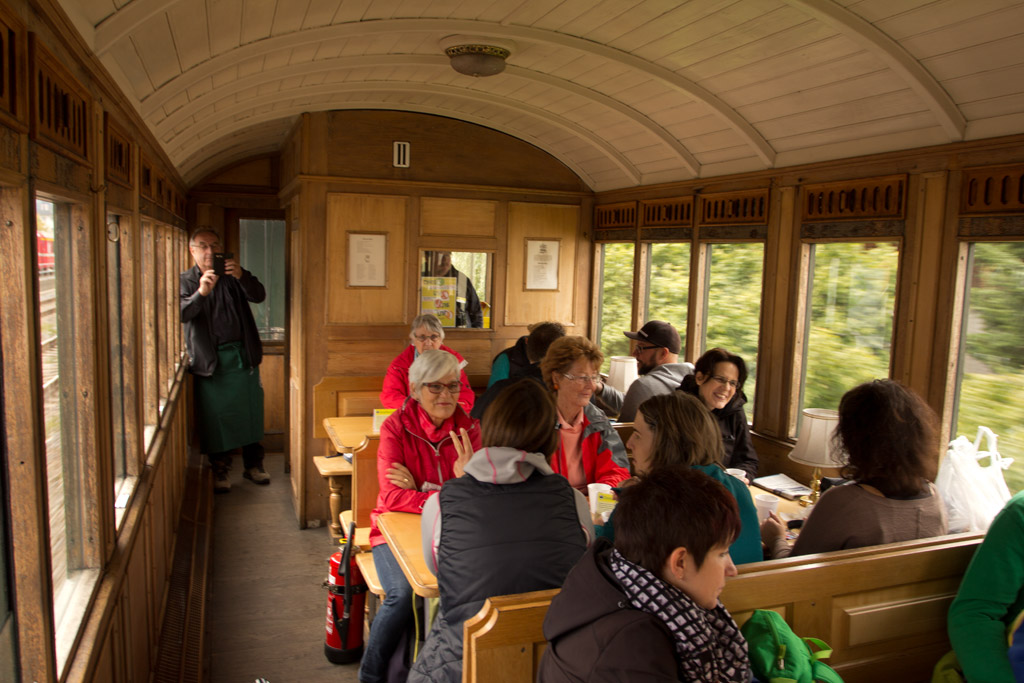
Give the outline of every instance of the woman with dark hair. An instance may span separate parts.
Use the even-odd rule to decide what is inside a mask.
[[[728,549],[740,532],[741,522],[735,498],[718,482],[686,466],[674,466],[653,471],[620,492],[616,513],[618,520],[614,549],[606,539],[598,539],[569,574],[560,593],[553,598],[542,628],[549,643],[540,664],[537,681],[544,683],[579,681],[688,681],[712,683],[750,682],[751,678],[746,642],[731,616],[718,599],[728,577],[737,574]]]
[[[724,454],[722,465],[727,468],[736,468],[744,470],[748,483],[757,476],[759,460],[751,441],[747,419],[743,407],[746,402],[743,386],[747,377],[747,368],[742,358],[722,348],[713,348],[704,353],[696,362],[694,374],[685,376],[678,389],[701,399],[718,424],[721,432]]]
[[[774,512],[761,526],[762,538],[773,558],[822,552],[931,537],[947,533],[946,509],[933,483],[937,467],[938,448],[936,415],[916,393],[889,378],[861,384],[843,395],[839,407],[839,422],[833,437],[834,448],[847,458],[841,473],[852,482],[829,489],[814,506],[790,552],[785,540],[785,524]]]
[[[651,397],[639,405],[634,422],[634,430],[628,442],[628,447],[632,455],[634,471],[639,475],[667,466],[683,465],[701,472],[723,484],[736,499],[742,523],[741,531],[729,550],[736,565],[763,560],[757,513],[748,488],[738,479],[726,473],[720,463],[722,459],[722,442],[719,428],[701,401],[694,396],[680,392]],[[599,535],[614,540],[615,511],[612,516],[599,530]]]
[[[603,360],[603,354],[593,342],[581,336],[566,336],[553,341],[539,367],[545,383],[554,395],[557,412],[560,443],[550,465],[554,471],[565,476],[574,487],[584,493],[589,483],[602,483],[615,486],[630,476],[625,448],[619,436],[604,413],[590,402],[600,378],[598,371]]]
[[[409,677],[409,682],[446,681],[457,683],[462,680],[463,622],[478,611],[487,597],[560,587],[572,566],[579,560],[593,536],[587,500],[549,467],[549,458],[558,446],[554,403],[539,382],[523,379],[503,390],[485,412],[482,422],[481,448],[471,455],[464,468],[465,476],[445,482],[439,495],[429,499],[423,509],[422,533],[426,563],[437,574],[441,609]],[[461,456],[473,452],[464,431],[462,441],[457,443]]]

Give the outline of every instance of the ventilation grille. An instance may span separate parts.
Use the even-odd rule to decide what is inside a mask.
[[[965,215],[974,214],[1019,213],[1024,209],[1024,166],[1014,166],[981,168],[964,170],[961,197],[960,214]]]
[[[154,182],[154,174],[152,162],[143,153],[140,163],[140,192],[142,196],[151,200],[155,200],[157,196],[155,193]]]
[[[83,160],[88,160],[88,123],[89,115],[87,94],[77,88],[76,82],[47,50],[38,41],[32,40],[32,80],[31,109],[32,135],[34,140],[63,152],[69,152]]]
[[[693,220],[693,196],[653,200],[642,201],[642,226],[649,227],[667,227],[692,226]]]
[[[410,142],[405,142],[395,141],[393,144],[393,166],[397,168],[408,168],[410,165]]]
[[[762,225],[767,223],[768,201],[768,189],[712,194],[701,196],[701,210],[700,221],[701,225]]]
[[[623,203],[595,206],[594,226],[595,230],[636,227],[637,207],[636,201]]]
[[[19,90],[24,87],[24,83],[19,82],[18,74],[22,72],[22,59],[25,36],[24,30],[16,20],[8,17],[6,11],[0,11],[0,111],[18,120],[24,116],[24,106],[19,104]]]
[[[805,222],[819,222],[833,220],[851,220],[877,218],[904,219],[906,180],[905,175],[880,178],[876,178],[806,186],[804,191],[803,214],[801,219]]]
[[[112,117],[107,113],[105,131],[106,136],[105,145],[106,156],[105,163],[105,175],[108,180],[124,186],[130,188],[132,184],[131,152],[132,146],[129,138],[113,121]]]

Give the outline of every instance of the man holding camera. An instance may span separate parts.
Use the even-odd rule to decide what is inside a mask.
[[[230,492],[229,470],[232,450],[241,446],[245,470],[243,476],[256,484],[267,485],[271,481],[263,466],[264,450],[260,443],[263,436],[263,394],[258,367],[262,359],[262,343],[248,302],[260,303],[266,298],[264,286],[233,259],[233,254],[224,254],[219,235],[208,227],[199,227],[190,237],[189,248],[196,265],[179,276],[180,319],[184,326],[187,351],[191,359],[190,370],[194,376],[196,411],[201,450],[207,454],[215,477],[215,493]]]

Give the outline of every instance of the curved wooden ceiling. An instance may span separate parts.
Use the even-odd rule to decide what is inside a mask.
[[[487,126],[539,146],[574,170],[595,191],[717,175],[1024,132],[1024,0],[450,0],[74,0],[60,0],[67,13],[139,111],[189,184],[234,161],[277,150],[301,112],[335,109],[388,109],[436,114]],[[453,33],[490,37],[516,45],[502,74],[479,79],[454,73],[439,43]]]

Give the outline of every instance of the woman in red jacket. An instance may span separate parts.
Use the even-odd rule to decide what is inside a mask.
[[[458,402],[462,387],[459,378],[459,361],[450,353],[435,348],[421,352],[409,369],[410,398],[382,424],[377,460],[380,488],[376,507],[371,514],[370,539],[375,566],[386,597],[374,620],[359,671],[359,680],[369,683],[384,682],[386,678],[388,663],[404,632],[412,622],[412,589],[377,526],[378,515],[390,511],[420,513],[429,497],[436,494],[445,480],[462,475],[464,460],[460,460],[453,442],[453,435],[465,431],[474,450],[480,447],[480,433],[478,423],[467,415]]]
[[[383,382],[380,400],[383,407],[395,409],[400,408],[409,396],[412,387],[409,377],[410,368],[416,358],[426,350],[439,349],[453,355],[458,361],[457,377],[461,383],[461,391],[456,398],[468,415],[474,404],[475,397],[463,368],[467,363],[458,352],[443,344],[445,333],[440,321],[437,317],[431,314],[422,314],[413,320],[410,335],[411,344],[391,362],[388,368]]]
[[[630,476],[625,448],[619,436],[603,412],[590,403],[597,383],[600,379],[598,372],[604,355],[593,342],[581,336],[567,336],[553,341],[541,363],[541,370],[545,383],[554,392],[557,411],[560,440],[559,447],[551,460],[551,469],[567,478],[571,485],[585,494],[589,483],[603,483],[615,486]]]

